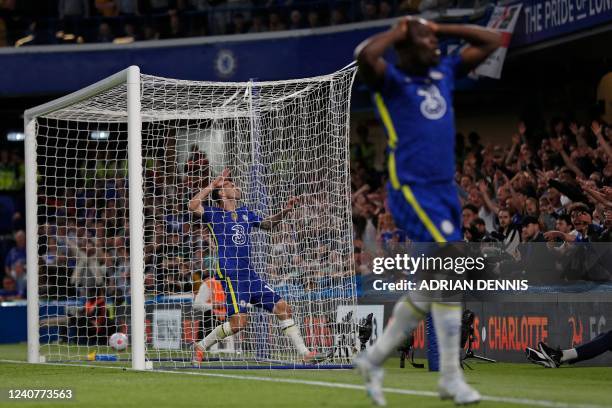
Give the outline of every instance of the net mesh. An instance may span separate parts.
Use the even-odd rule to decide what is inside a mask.
[[[356,297],[352,248],[348,138],[350,93],[355,69],[348,69],[326,76],[290,81],[234,83],[194,82],[141,75],[144,255],[146,358],[156,366],[193,367],[191,344],[207,335],[213,328],[227,320],[228,296],[215,273],[219,266],[214,238],[201,220],[187,209],[188,201],[226,167],[242,193],[239,203],[263,218],[280,212],[291,197],[300,197],[300,205],[277,226],[269,230],[254,229],[251,234],[251,266],[261,278],[292,306],[293,314],[308,348],[332,355],[328,363],[344,363],[351,353],[338,347],[353,347],[345,338],[354,336],[354,329],[339,321],[338,306],[354,306]],[[49,361],[115,360],[129,364],[130,348],[118,351],[108,343],[114,332],[130,333],[130,285],[128,201],[127,90],[125,83],[54,112],[36,118],[38,199],[41,353]],[[282,333],[277,318],[255,305],[247,304],[249,319],[248,328],[213,347],[201,367],[246,367],[300,365],[301,357]]]

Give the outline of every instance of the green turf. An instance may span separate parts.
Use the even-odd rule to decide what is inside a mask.
[[[312,385],[279,383],[154,372],[137,372],[100,368],[0,363],[0,389],[15,388],[71,388],[75,390],[76,401],[50,403],[0,402],[0,406],[15,407],[41,406],[108,407],[118,408],[133,407],[284,407],[288,408],[317,407],[370,407],[369,401],[361,390],[328,388]],[[467,380],[487,396],[500,396],[562,402],[572,404],[593,404],[612,407],[612,368],[570,367],[552,370],[528,364],[474,363],[475,370],[466,372]],[[360,378],[353,372],[345,370],[249,370],[195,370],[199,373],[214,373],[283,378],[340,383],[360,384]],[[421,369],[407,368],[397,369],[398,359],[392,359],[387,365],[386,387],[394,388],[435,391],[436,376]],[[450,402],[442,402],[435,398],[394,394],[386,394],[390,407],[451,407]],[[0,346],[0,360],[25,360],[25,344]],[[480,407],[515,407],[519,405],[484,401]]]

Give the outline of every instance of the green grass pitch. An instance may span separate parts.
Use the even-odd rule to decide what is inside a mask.
[[[357,389],[361,385],[360,376],[349,370],[200,370],[172,372],[137,372],[119,369],[46,365],[32,365],[7,361],[26,361],[26,344],[0,345],[0,407],[111,407],[116,408],[139,407],[266,407],[300,408],[307,407],[371,407],[363,389]],[[472,371],[466,371],[467,380],[489,399],[482,402],[478,407],[519,407],[531,406],[560,407],[612,406],[612,367],[563,367],[559,369],[546,369],[530,364],[482,363],[474,362]],[[398,368],[398,357],[388,361],[385,387],[392,389],[387,393],[388,407],[452,407],[453,403],[441,401],[431,394],[436,390],[436,375],[423,369]],[[16,402],[6,400],[7,389],[49,389],[72,388],[75,394],[74,401],[52,402]],[[409,395],[414,390],[419,395]]]

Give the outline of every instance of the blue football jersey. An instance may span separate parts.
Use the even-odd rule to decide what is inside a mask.
[[[374,101],[388,136],[389,156],[388,160],[390,179],[394,187],[405,184],[445,183],[453,181],[455,170],[455,130],[452,94],[455,84],[455,78],[462,73],[461,56],[456,55],[443,57],[438,65],[429,69],[428,73],[425,77],[410,76],[391,64],[387,64],[383,87],[374,94]]]
[[[237,208],[235,211],[227,211],[218,207],[211,207],[205,206],[202,221],[206,223],[213,234],[212,238],[217,247],[219,263],[222,273],[226,274],[232,278],[238,274],[247,274],[252,270],[250,260],[251,253],[250,244],[250,233],[252,228],[259,226],[262,220],[258,215],[244,207]]]

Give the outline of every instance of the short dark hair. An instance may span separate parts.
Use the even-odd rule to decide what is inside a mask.
[[[220,195],[221,190],[220,188],[216,188],[212,190],[211,194],[211,198],[214,203],[216,203],[220,201],[221,200],[221,196]]]
[[[476,214],[478,214],[478,209],[474,204],[468,203],[463,206],[463,210],[467,209],[471,211]]]
[[[522,222],[523,227],[531,224],[538,224],[539,226],[539,222],[537,218],[532,216],[525,216]]]
[[[576,179],[576,173],[572,170],[566,167],[564,167],[560,169],[559,174],[566,174],[572,178]]]
[[[481,225],[483,226],[487,224],[485,222],[482,218],[478,217],[471,221],[470,226],[474,226]]]
[[[590,215],[590,210],[588,205],[584,203],[580,202],[579,202],[571,204],[568,208],[568,211],[570,215],[575,212],[580,212],[589,213]]]
[[[572,225],[572,221],[570,216],[567,214],[562,214],[557,217],[558,222],[559,221],[565,221],[567,225]]]

